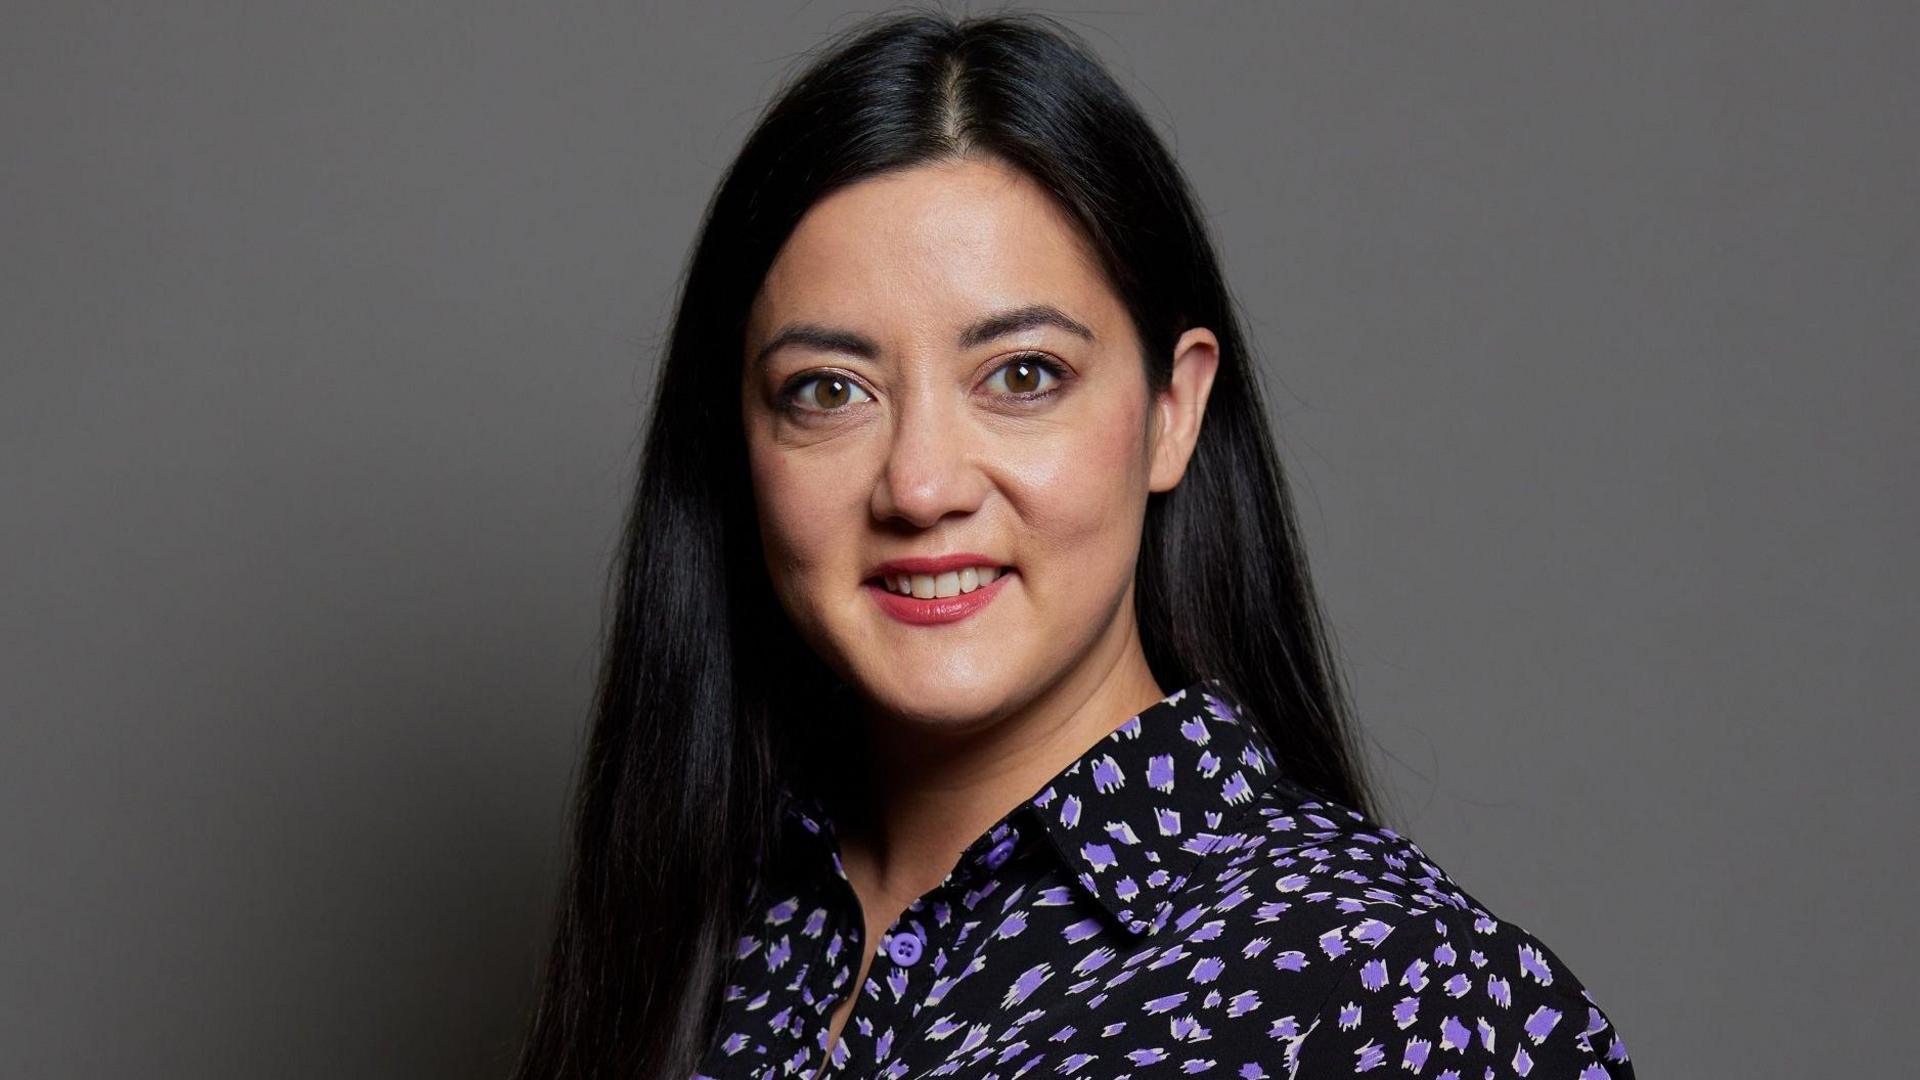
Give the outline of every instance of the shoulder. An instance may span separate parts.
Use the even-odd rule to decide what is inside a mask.
[[[1213,919],[1221,905],[1240,912],[1246,953],[1268,957],[1271,981],[1289,1007],[1270,1029],[1308,1076],[1401,1067],[1420,1073],[1430,1060],[1441,1074],[1477,1075],[1485,1069],[1574,1077],[1584,1080],[1631,1080],[1633,1073],[1624,1041],[1592,995],[1548,945],[1519,923],[1498,917],[1462,887],[1414,841],[1348,807],[1279,786],[1264,793],[1239,820],[1228,847],[1201,878],[1183,920]]]
[[[1318,957],[1303,962],[1340,961],[1356,949],[1380,942],[1392,927],[1421,914],[1445,910],[1490,917],[1491,913],[1461,887],[1415,841],[1339,803],[1311,797],[1287,784],[1275,784],[1261,793],[1236,820],[1196,888],[1237,892],[1253,899],[1252,921],[1273,934],[1296,940],[1306,936],[1322,942]]]

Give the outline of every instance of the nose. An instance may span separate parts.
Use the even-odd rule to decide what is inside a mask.
[[[885,460],[872,494],[871,508],[876,520],[905,522],[922,529],[930,527],[949,514],[973,512],[981,507],[987,480],[978,466],[972,434],[958,406],[941,400],[938,391],[922,389],[896,413]]]

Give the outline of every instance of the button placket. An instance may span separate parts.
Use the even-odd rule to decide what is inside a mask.
[[[845,1052],[863,1068],[893,1062],[893,1047],[901,1039],[911,1042],[931,1019],[922,1017],[923,998],[946,976],[958,974],[948,967],[946,949],[952,942],[950,921],[956,913],[971,912],[978,888],[997,892],[997,871],[1015,857],[1024,832],[1018,826],[995,830],[999,839],[973,847],[954,873],[908,907],[893,926],[884,931],[873,964],[834,1052]]]

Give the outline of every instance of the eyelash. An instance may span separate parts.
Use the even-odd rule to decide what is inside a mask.
[[[1019,363],[1028,363],[1043,370],[1054,378],[1053,385],[1043,390],[995,395],[1021,403],[1032,403],[1052,396],[1061,391],[1070,377],[1069,371],[1065,366],[1042,353],[1029,352],[1012,355],[990,373],[989,378]],[[838,377],[852,383],[851,379],[831,373],[804,373],[790,382],[779,392],[777,404],[782,410],[792,414],[808,414],[829,415],[844,411],[852,406],[831,409],[810,408],[797,405],[796,392],[808,384],[825,378]]]

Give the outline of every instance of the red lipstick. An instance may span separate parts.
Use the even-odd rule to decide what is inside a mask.
[[[862,586],[884,612],[905,623],[922,626],[952,623],[965,619],[989,604],[1013,573],[1013,569],[1001,565],[998,560],[974,552],[932,557],[907,557],[887,561],[874,568],[870,577]],[[998,567],[999,572],[994,581],[969,592],[949,597],[922,599],[890,591],[879,579],[904,574],[923,574],[934,575],[979,566]]]

